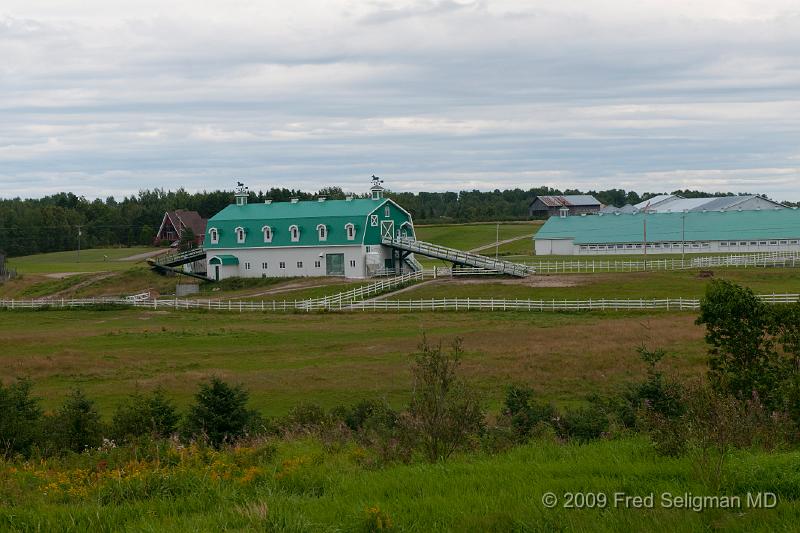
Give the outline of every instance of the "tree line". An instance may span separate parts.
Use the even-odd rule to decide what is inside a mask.
[[[145,245],[151,244],[166,211],[184,209],[196,211],[205,218],[209,218],[231,203],[233,196],[231,191],[206,191],[191,193],[183,189],[172,191],[157,188],[119,199],[111,198],[90,200],[72,193],[64,192],[37,199],[0,199],[0,249],[10,257],[76,249],[79,241],[82,248]],[[622,189],[580,191],[575,189],[560,190],[548,187],[483,191],[396,193],[390,191],[386,194],[412,213],[416,223],[458,223],[503,220],[523,220],[528,218],[528,205],[537,195],[592,194],[603,204],[619,206],[641,202],[659,193],[639,193]],[[322,195],[332,199],[342,199],[346,196],[342,188],[334,186],[311,192],[282,188],[250,192],[250,202],[262,202],[266,199],[287,202],[290,198],[311,199]],[[708,196],[700,191],[674,191],[685,197]],[[726,196],[732,193],[715,193],[714,196]]]

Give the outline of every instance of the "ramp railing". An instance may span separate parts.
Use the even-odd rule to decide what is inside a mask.
[[[519,277],[524,277],[535,272],[533,267],[508,261],[488,257],[413,239],[408,237],[383,237],[382,244],[398,249],[462,265],[494,271]]]

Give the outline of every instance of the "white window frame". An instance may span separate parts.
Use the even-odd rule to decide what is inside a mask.
[[[244,228],[240,226],[235,228],[234,233],[235,231],[236,239],[238,244],[244,244],[246,240],[246,232]]]
[[[284,269],[286,268],[285,261],[281,261],[280,263],[279,261],[279,267],[280,269]]]
[[[372,214],[371,216],[370,214],[370,225],[373,227],[377,227],[379,224],[379,219],[378,215],[376,215]]]
[[[345,228],[347,239],[351,241],[355,239],[355,235],[356,233],[354,224],[350,223],[345,224]]]
[[[385,206],[384,213],[385,218],[389,218],[391,215],[391,210],[389,206]]]
[[[327,241],[327,237],[328,233],[327,226],[324,224],[319,224],[318,226],[317,224],[318,239],[322,242]]]
[[[300,231],[298,226],[296,225],[291,225],[289,228],[291,242],[299,242],[300,238]]]
[[[267,225],[266,225],[262,227],[262,231],[264,240],[264,243],[271,243],[272,241],[273,236],[273,232],[271,227]]]
[[[211,244],[218,244],[219,242],[219,232],[217,228],[214,227],[209,229],[209,235]]]
[[[297,268],[303,268],[303,262],[301,261],[297,261],[296,264]]]

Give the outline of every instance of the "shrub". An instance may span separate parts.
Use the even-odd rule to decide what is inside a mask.
[[[618,398],[611,398],[608,403],[608,410],[615,413],[624,427],[631,428],[637,426],[637,419],[641,410],[648,410],[668,418],[673,418],[682,414],[685,408],[682,403],[683,387],[679,382],[665,377],[662,372],[657,369],[657,365],[666,353],[662,349],[650,350],[642,344],[637,350],[641,358],[647,365],[647,376],[643,382],[629,385]]]
[[[416,355],[412,369],[414,384],[408,416],[403,418],[404,430],[415,437],[418,446],[429,461],[445,460],[456,450],[466,446],[469,441],[478,434],[483,426],[484,416],[475,392],[457,374],[463,353],[461,339],[455,339],[449,352],[442,350],[441,344],[432,347],[423,336],[419,351]]]
[[[712,387],[719,393],[731,394],[744,402],[755,391],[766,404],[773,407],[781,403],[778,395],[780,383],[787,374],[794,371],[784,358],[779,357],[774,348],[774,339],[767,334],[775,328],[776,314],[749,289],[724,280],[714,280],[707,287],[696,323],[706,325],[706,342],[711,345],[708,376]]]
[[[600,438],[603,434],[607,432],[609,427],[609,420],[606,408],[596,401],[594,401],[588,406],[565,411],[559,421],[559,435],[564,438],[569,438],[584,442]]]
[[[503,417],[509,422],[519,440],[524,440],[531,436],[532,429],[542,423],[550,424],[558,416],[555,407],[549,404],[544,404],[533,401],[534,392],[530,387],[519,385],[512,385],[508,387],[502,413]]]
[[[217,447],[227,442],[232,442],[256,428],[259,424],[260,418],[256,412],[248,409],[247,404],[249,396],[248,392],[239,385],[230,385],[217,378],[212,378],[209,382],[201,384],[195,398],[195,404],[191,406],[186,418],[184,433],[190,437],[204,437],[212,446]]]
[[[75,389],[66,399],[56,413],[47,420],[48,433],[55,452],[62,453],[66,451],[81,452],[88,448],[98,447],[101,443],[104,429],[100,416],[95,407],[94,402],[86,397],[80,389]]]
[[[41,436],[41,427],[42,411],[39,405],[39,399],[31,396],[32,383],[26,379],[20,379],[6,387],[0,381],[0,452],[6,457],[15,454],[29,455],[31,449],[39,440]]]
[[[292,407],[280,425],[284,431],[294,431],[311,432],[319,430],[330,425],[333,417],[329,416],[322,407],[317,404],[309,402],[303,402]]]
[[[138,391],[131,395],[122,403],[118,407],[113,417],[112,428],[112,434],[116,439],[123,441],[135,437],[150,436],[156,438],[164,438],[176,432],[179,416],[172,401],[166,397],[163,390],[159,388],[147,395]]]

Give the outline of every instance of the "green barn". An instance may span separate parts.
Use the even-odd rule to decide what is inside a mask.
[[[368,198],[347,197],[343,200],[329,200],[322,197],[312,201],[266,202],[257,204],[248,203],[248,193],[243,186],[236,192],[236,203],[227,207],[208,220],[204,244],[207,255],[207,275],[216,280],[237,276],[246,277],[342,276],[349,278],[366,278],[391,272],[410,271],[416,267],[413,258],[382,244],[382,238],[415,237],[411,215],[391,199],[384,198],[383,189],[377,180],[372,187]]]

